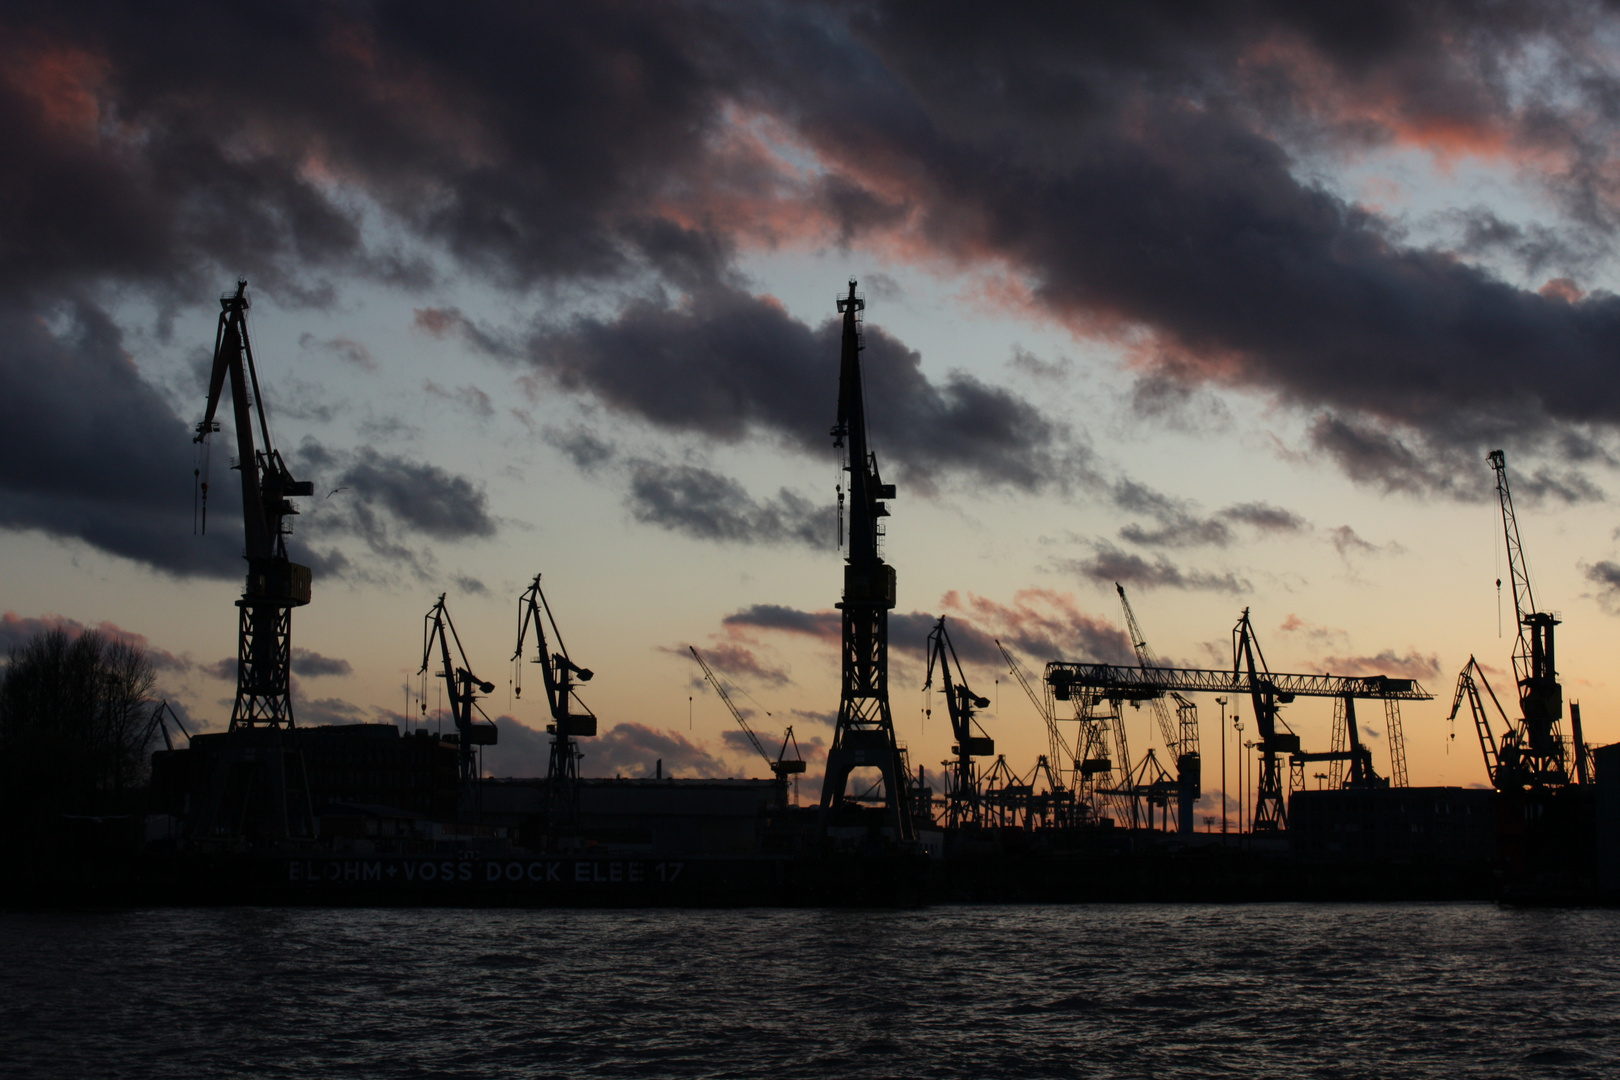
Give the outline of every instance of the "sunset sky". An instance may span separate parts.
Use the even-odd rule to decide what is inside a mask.
[[[0,648],[45,626],[97,627],[147,643],[165,696],[203,731],[225,726],[232,696],[241,530],[228,430],[215,441],[207,535],[193,535],[194,445],[221,293],[248,279],[255,352],[277,446],[317,491],[296,521],[293,557],[315,568],[314,602],[293,616],[299,723],[420,719],[422,618],[442,591],[503,732],[484,764],[496,776],[544,772],[539,672],[511,685],[518,595],[538,571],[606,735],[586,744],[585,774],[764,775],[685,649],[693,643],[732,684],[768,744],[790,722],[807,752],[830,741],[838,690],[834,421],[838,356],[835,298],[854,277],[867,300],[867,396],[878,463],[898,488],[884,551],[897,570],[892,699],[899,735],[932,774],[951,745],[942,699],[920,693],[925,633],[945,613],[998,746],[1021,773],[1045,747],[1044,728],[990,644],[999,636],[1034,674],[1049,659],[1131,659],[1113,582],[1124,583],[1155,652],[1172,664],[1229,666],[1232,625],[1248,607],[1273,670],[1415,676],[1436,698],[1403,711],[1412,783],[1484,784],[1471,724],[1446,725],[1456,673],[1475,652],[1505,697],[1515,628],[1488,449],[1505,449],[1539,606],[1561,613],[1559,671],[1594,743],[1620,741],[1620,691],[1608,660],[1620,646],[1620,261],[1620,17],[1584,4],[1144,3],[1111,6],[836,3],[12,5],[0,27]],[[1282,714],[1310,749],[1327,749],[1331,706],[1300,702]],[[1218,788],[1218,708],[1202,699],[1206,789]],[[1153,744],[1146,712],[1131,714],[1133,751]],[[1379,771],[1389,765],[1380,717],[1367,723]]]

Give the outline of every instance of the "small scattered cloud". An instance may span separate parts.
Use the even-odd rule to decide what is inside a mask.
[[[348,337],[339,336],[328,339],[320,339],[307,331],[301,335],[298,342],[300,348],[307,352],[332,359],[370,373],[375,373],[379,366],[371,351],[362,343]]]
[[[582,774],[593,776],[623,776],[643,778],[653,777],[661,760],[663,776],[708,778],[733,776],[736,772],[699,741],[695,741],[672,729],[657,729],[635,722],[621,722],[594,739],[580,740],[583,751]]]
[[[593,474],[601,467],[612,462],[617,457],[617,447],[613,442],[600,436],[597,432],[582,425],[575,424],[566,428],[546,427],[541,434],[545,442],[563,452],[583,473]]]
[[[431,380],[424,380],[422,385],[424,392],[432,396],[451,403],[466,410],[474,416],[484,420],[494,416],[494,407],[488,394],[474,385],[465,385],[450,389],[442,386]]]
[[[1238,595],[1252,590],[1252,585],[1232,572],[1217,573],[1195,570],[1183,570],[1160,554],[1151,561],[1137,554],[1123,551],[1104,541],[1097,543],[1093,554],[1089,557],[1059,562],[1059,568],[1087,580],[1107,585],[1117,582],[1152,588],[1171,588],[1192,591],[1212,591]]]
[[[1374,655],[1326,656],[1318,664],[1321,671],[1337,675],[1356,676],[1385,675],[1404,678],[1435,680],[1441,671],[1437,654],[1423,654],[1415,650],[1399,653],[1392,649],[1386,649]]]
[[[103,638],[138,648],[146,655],[154,670],[160,672],[186,673],[196,667],[191,660],[155,646],[142,634],[126,630],[107,620],[92,625],[59,615],[49,614],[37,617],[21,616],[9,610],[0,615],[0,660],[44,632],[60,630],[71,640],[90,630],[99,633]]]
[[[294,647],[291,653],[291,668],[294,674],[305,677],[338,676],[349,676],[353,671],[351,664],[346,659],[327,657],[312,650]],[[235,677],[234,661],[232,661],[231,679]]]
[[[707,645],[699,651],[703,659],[716,673],[737,679],[775,687],[785,686],[792,681],[786,670],[761,659],[756,650],[739,641],[723,641]],[[665,648],[666,652],[689,659],[692,655],[687,646]]]
[[[1585,578],[1597,587],[1596,600],[1605,612],[1612,614],[1620,614],[1620,564],[1610,560],[1604,560],[1590,565],[1582,565],[1580,568]]]
[[[832,547],[834,523],[831,511],[783,487],[776,497],[758,501],[735,480],[699,466],[639,460],[632,463],[628,507],[636,520],[699,539],[749,544],[799,544],[818,549]]]

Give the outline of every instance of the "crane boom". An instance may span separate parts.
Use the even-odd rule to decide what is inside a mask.
[[[1057,725],[1054,711],[1043,698],[1037,694],[1020,665],[1010,652],[1000,641],[996,640],[996,644],[1008,664],[1010,672],[1024,691],[1046,724],[1051,756],[1059,765],[1053,766],[1061,771],[1065,763],[1071,771],[1075,767],[1076,757]]]
[[[689,645],[689,650],[720,698],[743,731],[751,744],[764,760],[778,780],[785,780],[788,775],[805,772],[806,766],[802,759],[787,759],[784,754],[790,740],[798,750],[790,727],[786,730],[781,748],[777,757],[773,760],[744,716],[711,668],[694,647]]]
[[[1173,756],[1177,769],[1177,813],[1178,831],[1187,835],[1194,831],[1195,804],[1201,795],[1201,764],[1200,741],[1196,707],[1179,693],[1171,690],[1169,696],[1176,704],[1177,723],[1172,721],[1169,703],[1162,696],[1149,699],[1167,749]],[[1142,670],[1160,667],[1149,647],[1122,585],[1116,581],[1116,588],[1122,604],[1129,633]]]
[[[772,760],[757,736],[749,725],[741,712],[707,663],[693,646],[689,646],[689,651],[701,668],[705,676],[729,711],[752,745],[768,765],[773,765]]]

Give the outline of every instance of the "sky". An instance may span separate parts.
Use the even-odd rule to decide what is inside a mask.
[[[873,450],[897,493],[883,548],[900,581],[891,627],[893,715],[913,761],[935,773],[951,742],[942,699],[921,692],[926,631],[944,614],[994,739],[1019,773],[1046,747],[1044,726],[993,647],[1001,639],[1033,675],[1050,659],[1131,661],[1114,582],[1125,585],[1151,647],[1167,664],[1229,666],[1232,628],[1247,607],[1273,671],[1413,676],[1435,697],[1401,713],[1413,784],[1482,784],[1487,778],[1470,725],[1446,723],[1457,672],[1476,654],[1500,693],[1509,685],[1514,616],[1489,450],[1504,449],[1538,607],[1560,613],[1559,672],[1594,744],[1620,741],[1620,694],[1607,664],[1620,642],[1620,304],[1613,244],[1620,222],[1620,18],[1596,4],[1142,3],[1109,6],[823,3],[26,5],[0,19],[0,648],[46,627],[95,628],[147,646],[163,693],[196,730],[222,730],[230,715],[242,537],[228,423],[210,450],[207,532],[198,531],[195,446],[220,295],[247,279],[252,339],[276,447],[317,493],[299,508],[291,550],[314,570],[314,602],[294,613],[294,706],[299,723],[440,722],[442,682],[421,674],[423,617],[442,592],[502,736],[483,764],[495,776],[545,771],[539,673],[513,660],[519,595],[537,572],[605,734],[586,744],[586,775],[765,775],[765,769],[685,651],[700,648],[773,750],[787,724],[813,763],[830,742],[838,695],[834,300],[854,278],[867,301],[864,363]],[[1331,706],[1301,701],[1282,713],[1310,750],[1328,748]],[[1219,707],[1200,699],[1207,789],[1218,790]],[[1388,772],[1387,732],[1363,716],[1377,769]],[[1133,753],[1152,744],[1150,714],[1130,714]]]

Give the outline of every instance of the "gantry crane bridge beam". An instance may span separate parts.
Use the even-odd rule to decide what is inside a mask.
[[[1246,673],[1228,670],[1155,667],[1126,667],[1110,664],[1055,661],[1047,663],[1045,681],[1055,701],[1070,701],[1076,692],[1089,693],[1098,700],[1145,701],[1170,694],[1196,692],[1250,694],[1256,687]],[[1382,676],[1345,676],[1271,673],[1257,682],[1261,688],[1269,688],[1283,705],[1296,697],[1353,698],[1389,700],[1432,700],[1432,696],[1416,680]]]

